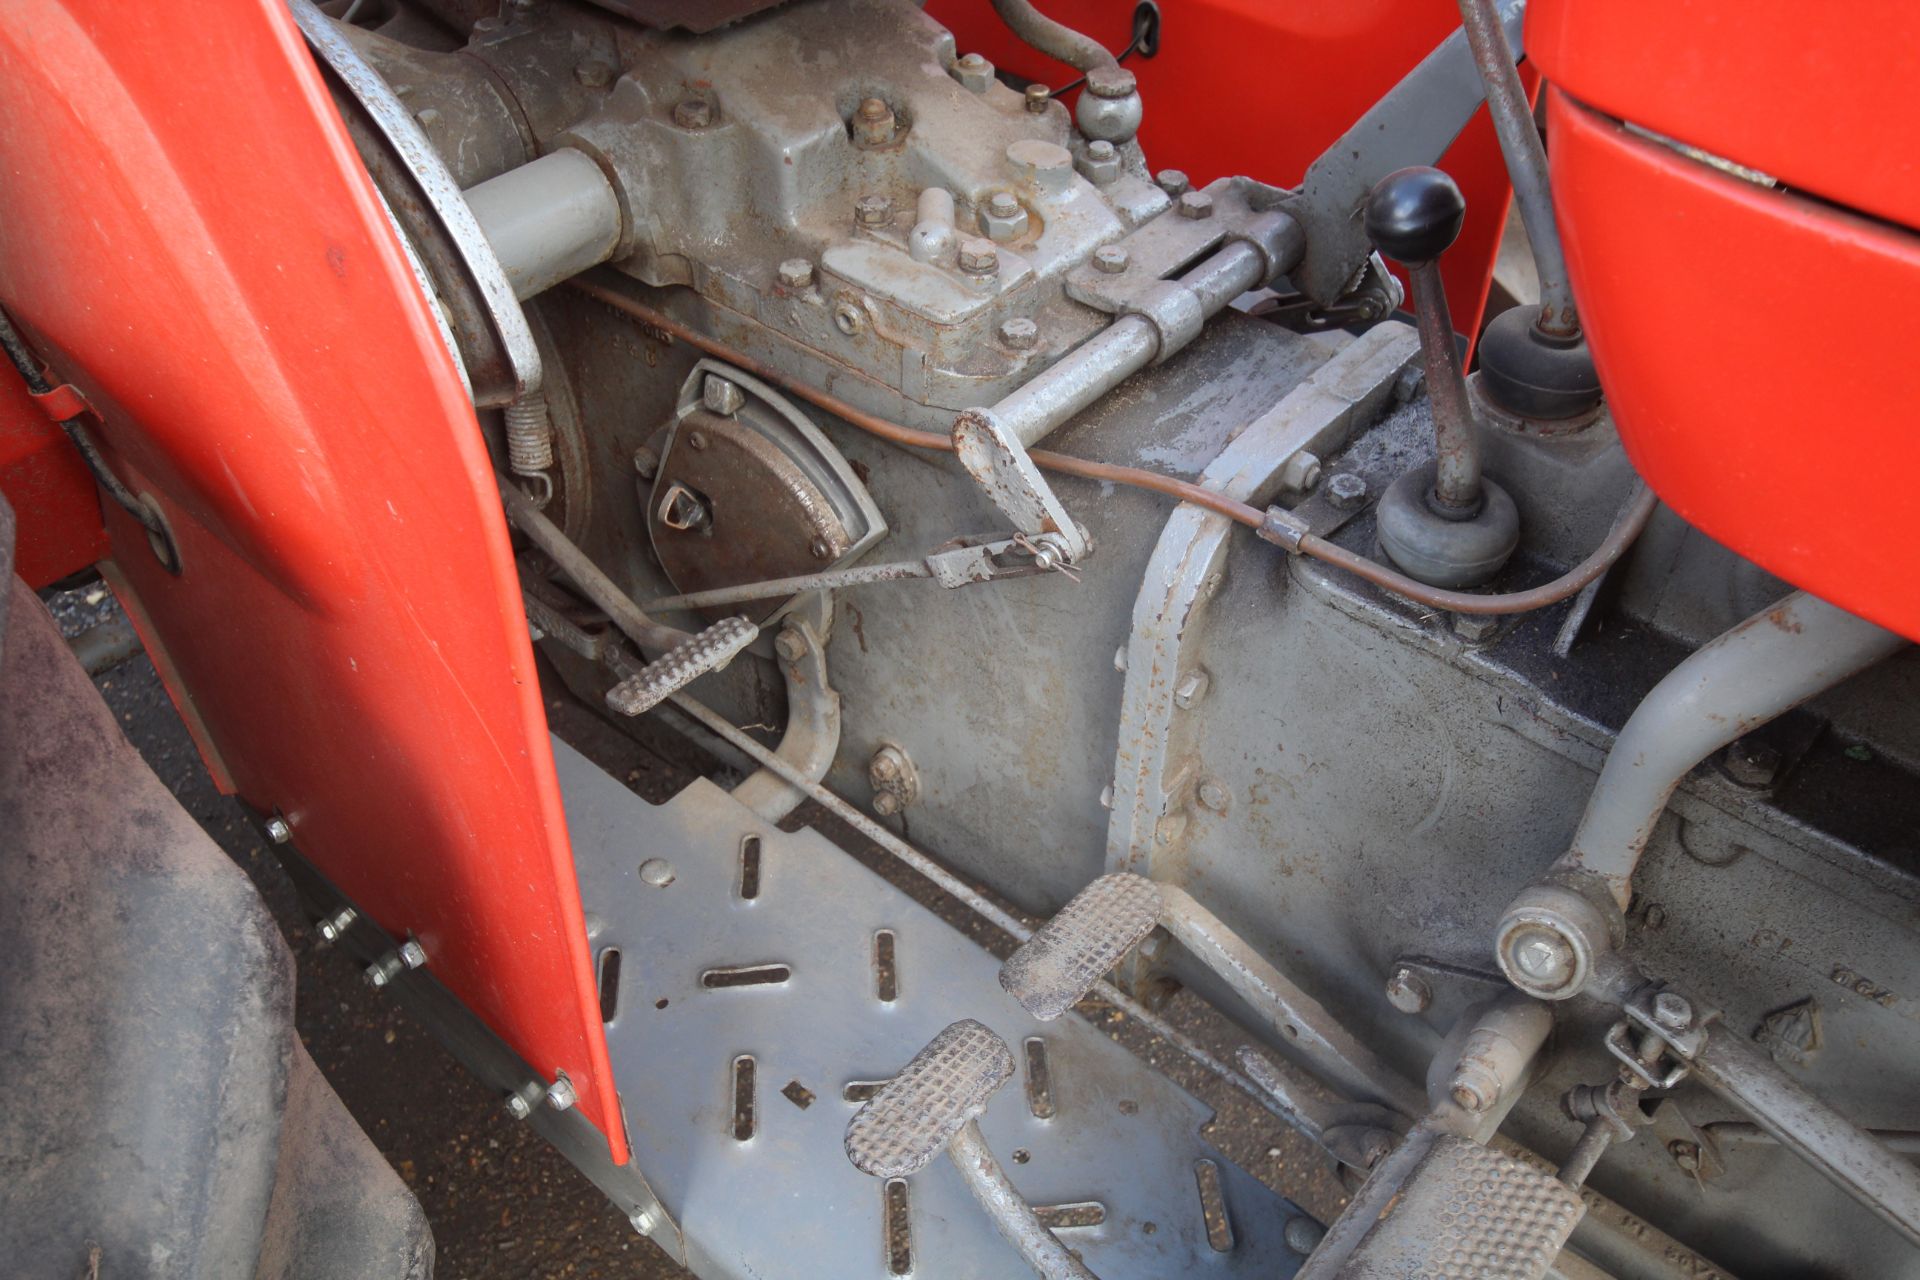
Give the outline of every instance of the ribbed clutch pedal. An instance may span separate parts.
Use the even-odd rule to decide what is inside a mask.
[[[634,716],[644,713],[702,676],[723,668],[758,636],[758,627],[743,617],[731,617],[714,624],[645,665],[639,671],[616,684],[606,694],[606,704],[621,715]]]

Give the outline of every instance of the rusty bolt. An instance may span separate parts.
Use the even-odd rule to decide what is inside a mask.
[[[887,226],[893,219],[893,202],[888,196],[876,194],[868,194],[860,197],[856,203],[856,220],[859,226],[872,228]]]
[[[991,241],[970,237],[960,240],[957,255],[958,265],[963,272],[975,275],[991,275],[997,272],[999,265],[997,253]]]
[[[896,118],[890,106],[881,98],[869,97],[860,103],[854,115],[853,130],[855,141],[863,146],[877,146],[885,144],[893,139],[896,129]]]
[[[1326,482],[1325,495],[1336,508],[1343,510],[1357,509],[1367,498],[1368,487],[1364,478],[1353,472],[1341,472],[1334,475]]]
[[[1191,190],[1191,184],[1188,176],[1184,171],[1169,168],[1159,171],[1155,176],[1155,183],[1171,197],[1177,199]]]
[[[1028,112],[1036,114],[1044,113],[1051,101],[1051,91],[1047,86],[1035,83],[1027,85],[1024,95],[1025,108]]]
[[[810,262],[800,257],[782,261],[778,268],[778,278],[781,285],[789,290],[803,290],[812,286],[814,279],[814,268]]]
[[[672,117],[675,124],[685,129],[696,130],[707,128],[712,123],[712,105],[705,100],[698,98],[685,98],[673,107]]]
[[[1218,779],[1208,778],[1201,783],[1198,790],[1198,797],[1203,806],[1217,813],[1225,813],[1230,803],[1231,794],[1227,786]]]
[[[872,806],[875,812],[883,816],[891,816],[899,812],[903,806],[900,797],[891,791],[881,791],[875,795]]]
[[[1214,211],[1212,198],[1208,193],[1200,191],[1189,191],[1178,197],[1177,206],[1180,217],[1192,220],[1210,219]]]
[[[1033,320],[1025,318],[1014,318],[1003,322],[999,329],[1000,340],[1008,347],[1017,350],[1030,350],[1037,344],[1039,330],[1037,325]]]
[[[781,659],[788,662],[799,662],[807,653],[807,644],[805,638],[795,629],[788,627],[782,629],[775,641],[775,649]]]
[[[1684,996],[1672,991],[1661,991],[1654,997],[1652,1005],[1653,1022],[1669,1032],[1684,1032],[1692,1025],[1694,1014],[1691,1004]]]
[[[809,545],[810,554],[815,558],[821,560],[826,560],[831,558],[834,549],[824,537],[816,536],[811,541]]]
[[[1098,271],[1107,274],[1119,274],[1126,271],[1130,262],[1130,256],[1127,250],[1117,245],[1106,245],[1096,250],[1093,256],[1093,264]]]
[[[1399,965],[1393,971],[1386,982],[1385,993],[1391,1006],[1402,1013],[1417,1014],[1424,1012],[1431,1004],[1432,996],[1431,987],[1422,975],[1407,965]]]
[[[717,374],[708,374],[703,381],[702,392],[702,403],[707,410],[724,417],[731,417],[745,405],[745,394],[738,385]]]
[[[1205,698],[1210,686],[1210,677],[1205,671],[1195,671],[1180,681],[1175,690],[1175,701],[1177,706],[1184,710],[1189,710],[1196,706]]]
[[[993,64],[978,53],[969,53],[958,59],[953,73],[960,84],[973,93],[984,94],[995,82],[995,70]]]
[[[898,778],[900,773],[900,764],[896,753],[882,747],[871,760],[869,771],[871,780],[877,785],[890,782]]]

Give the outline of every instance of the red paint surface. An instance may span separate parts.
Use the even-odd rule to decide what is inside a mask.
[[[1296,186],[1313,160],[1459,25],[1458,9],[1444,0],[1165,0],[1162,50],[1154,59],[1130,58],[1145,108],[1139,139],[1150,166],[1185,170],[1198,186],[1222,176],[1245,174],[1277,186]],[[1491,123],[1483,107],[1439,163],[1466,194],[1468,210],[1462,232],[1443,263],[1452,322],[1458,332],[1478,334],[1511,192]],[[1020,44],[996,17],[987,0],[929,0],[927,11],[954,31],[960,52],[979,52],[999,66],[1058,87],[1080,74]],[[1127,0],[1047,0],[1042,11],[1120,51],[1130,40],[1133,5]],[[1534,77],[1523,68],[1531,92]]]
[[[1920,237],[1812,200],[1743,182],[1636,136],[1556,91],[1550,92],[1551,171],[1572,279],[1596,363],[1631,461],[1662,498],[1690,523],[1784,579],[1909,637],[1920,639],[1920,435],[1912,420],[1920,395],[1920,360],[1912,325],[1897,315],[1877,317],[1871,305],[1920,292]],[[1860,304],[1848,314],[1821,315],[1798,302],[1811,298]]]
[[[285,812],[299,847],[390,930],[418,934],[436,975],[544,1074],[565,1070],[619,1161],[627,1154],[597,1010],[583,920],[509,544],[481,437],[449,356],[289,15],[278,0],[219,0],[194,7],[13,0],[0,32],[0,297],[60,379],[74,381],[102,417],[101,437],[116,470],[138,491],[154,493],[177,535],[185,570],[177,579],[159,568],[136,524],[110,510],[115,580],[217,777],[256,806]]]
[[[1909,0],[1851,0],[1847,3],[1810,5],[1801,0],[1538,0],[1528,11],[1528,47],[1554,84],[1580,103],[1764,172],[1837,204],[1920,228],[1920,6]]]
[[[17,527],[15,570],[30,586],[37,589],[88,566],[108,553],[98,490],[79,455],[63,433],[28,396],[25,384],[8,365],[0,365],[0,488],[15,512]]]

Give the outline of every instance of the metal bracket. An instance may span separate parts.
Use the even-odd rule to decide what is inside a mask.
[[[1688,1075],[1690,1068],[1686,1061],[1678,1059],[1664,1075],[1657,1075],[1640,1060],[1639,1048],[1632,1023],[1621,1021],[1611,1025],[1605,1037],[1604,1044],[1608,1051],[1617,1059],[1648,1089],[1665,1091],[1673,1089]]]
[[[40,393],[29,389],[29,397],[51,423],[58,425],[91,412],[91,407],[83,395],[71,383],[62,383]]]
[[[1020,441],[1007,432],[991,414],[970,409],[960,415],[953,429],[956,456],[995,505],[1012,520],[1019,531],[1035,538],[1050,536],[1058,538],[1061,557],[1070,564],[1083,558],[1092,549],[1089,539],[1066,510]]]

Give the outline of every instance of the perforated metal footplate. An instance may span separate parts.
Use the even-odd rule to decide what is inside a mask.
[[[759,628],[742,616],[718,621],[644,666],[636,673],[610,688],[606,695],[607,705],[619,714],[636,717],[704,675],[721,668],[756,638]]]
[[[1017,1277],[1030,1274],[944,1157],[905,1179],[869,1178],[850,1163],[842,1144],[858,1105],[956,1019],[976,1018],[1010,1046],[1018,1068],[977,1121],[1014,1185],[1103,1280],[1197,1276],[1287,1278],[1301,1262],[1283,1243],[1284,1225],[1301,1211],[1229,1163],[1199,1136],[1209,1113],[1195,1100],[1080,1019],[1038,1024],[998,985],[996,959],[815,832],[781,833],[711,784],[699,781],[664,806],[652,807],[558,741],[555,750],[595,953],[622,952],[608,1040],[636,1161],[684,1232],[698,1274],[771,1280]],[[1204,1184],[1225,1218],[1210,1244]]]
[[[902,1177],[919,1171],[942,1151],[961,1127],[984,1111],[991,1097],[1015,1072],[1014,1058],[1003,1040],[979,1022],[967,1018],[948,1027],[857,1111],[846,1132],[845,1149],[853,1166],[874,1177]]]
[[[1130,873],[1115,873],[1100,877],[1083,889],[1004,963],[998,980],[1036,1018],[1052,1021],[1070,1010],[1129,951],[1145,939],[1157,923],[1161,903],[1159,889],[1150,879]]]
[[[1393,1280],[1413,1276],[1442,1280],[1542,1280],[1585,1209],[1577,1193],[1554,1178],[1471,1141],[1447,1135],[1438,1139],[1408,1180],[1389,1212],[1375,1225],[1338,1273],[1341,1280]]]

